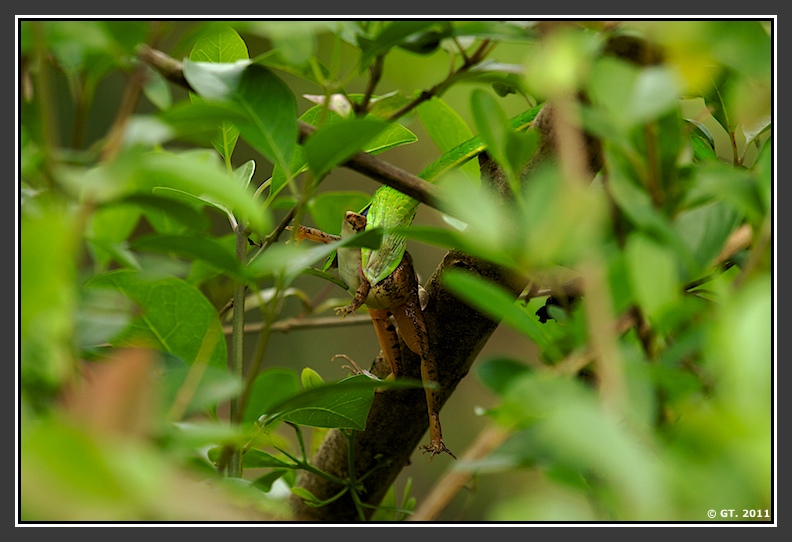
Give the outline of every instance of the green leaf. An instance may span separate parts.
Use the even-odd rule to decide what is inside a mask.
[[[139,207],[126,202],[102,207],[96,210],[91,217],[89,224],[88,237],[91,241],[91,247],[95,258],[100,267],[104,267],[110,260],[111,256],[99,247],[122,243],[129,237],[138,223],[142,213]]]
[[[480,89],[475,89],[471,96],[471,108],[475,123],[481,138],[487,147],[487,151],[500,166],[506,169],[509,180],[515,187],[523,167],[534,152],[538,143],[538,135],[535,130],[524,133],[513,131],[502,107],[491,94]]]
[[[386,127],[365,144],[361,151],[374,155],[379,154],[389,149],[417,141],[417,136],[405,127],[397,123],[389,123]],[[285,169],[277,165],[273,171],[268,202],[272,200],[285,187],[288,180],[294,177],[308,168],[307,162],[302,146],[298,146],[295,151],[290,164],[289,170],[291,174],[287,177]],[[314,106],[301,115],[300,120],[313,126],[343,123],[346,119],[331,110],[325,111],[322,106]],[[377,119],[376,115],[367,115],[365,119]]]
[[[236,122],[241,134],[255,149],[263,154],[267,159],[285,169],[288,167],[297,141],[298,132],[296,102],[290,88],[268,68],[243,59],[232,63],[195,62],[184,60],[184,75],[191,86],[200,96],[208,100],[230,101],[239,105],[244,113],[244,117]]]
[[[316,46],[316,34],[326,29],[328,24],[326,21],[312,21],[257,21],[255,29],[265,34],[272,42],[277,51],[279,57],[291,66],[303,67],[309,72],[309,61],[313,56]]]
[[[120,292],[140,306],[142,313],[126,331],[111,343],[115,346],[144,344],[172,354],[191,365],[197,362],[205,362],[212,366],[222,369],[226,367],[226,344],[216,310],[198,289],[175,277],[151,277],[141,272],[122,270],[98,275],[87,283],[86,287],[112,288]]]
[[[211,25],[203,32],[193,47],[189,59],[194,62],[231,63],[241,60],[247,60],[249,56],[246,44],[232,27],[217,25]],[[224,119],[220,125],[220,135],[212,141],[214,148],[229,162],[237,142],[239,134],[238,128],[231,122]]]
[[[249,58],[247,45],[235,30],[229,26],[219,25],[212,25],[206,27],[191,50],[189,60],[195,62],[230,63]]]
[[[243,459],[243,465],[245,469],[258,468],[272,468],[291,469],[296,467],[292,464],[286,462],[260,450],[252,449],[245,452]]]
[[[423,32],[435,26],[438,32],[435,36],[439,43],[439,38],[445,35],[450,35],[450,23],[424,20],[415,21],[394,21],[387,24],[379,33],[373,41],[366,43],[359,39],[359,43],[362,53],[360,61],[360,71],[367,69],[377,56],[383,55],[395,46],[402,45],[414,48],[420,44],[409,40],[410,36],[419,37],[424,36]],[[427,44],[426,39],[422,43]]]
[[[146,72],[146,81],[143,87],[143,92],[147,99],[160,110],[166,110],[170,108],[172,104],[172,96],[170,88],[165,78],[158,72],[151,67],[147,67]]]
[[[243,188],[247,189],[251,181],[255,171],[255,160],[249,160],[234,170],[234,177],[238,180],[240,184]]]
[[[232,99],[239,89],[245,72],[252,62],[248,58],[231,62],[214,62],[183,60],[183,74],[190,86],[198,95],[207,100],[227,100]]]
[[[243,187],[218,164],[201,160],[197,156],[188,154],[181,155],[159,152],[142,154],[134,165],[136,172],[135,181],[140,190],[145,193],[152,191],[157,187],[164,187],[185,192],[197,198],[208,198],[213,202],[221,204],[223,209],[231,210],[238,218],[249,221],[252,227],[259,232],[269,231],[269,213],[263,211],[256,202],[253,193]]]
[[[266,257],[259,257],[251,261],[248,265],[248,275],[253,278],[269,276],[284,275],[287,284],[307,268],[327,258],[341,246],[357,247],[378,248],[382,238],[382,229],[374,228],[346,239],[331,243],[318,245],[310,248],[292,245],[277,245],[270,248],[266,253]]]
[[[389,125],[379,120],[354,118],[323,126],[310,136],[304,147],[308,166],[317,178],[321,178],[335,167],[343,163],[359,152],[377,135],[383,131]]]
[[[206,367],[201,373],[200,378],[196,384],[188,380],[195,376],[189,367],[179,360],[180,366],[166,367],[162,375],[162,385],[163,403],[168,409],[176,400],[181,400],[180,393],[186,386],[194,386],[193,390],[189,397],[189,402],[184,406],[183,417],[210,409],[215,410],[220,402],[226,401],[236,396],[242,390],[242,384],[238,378],[230,374],[226,370],[215,367]]]
[[[420,104],[417,109],[422,123],[427,132],[442,153],[447,152],[469,139],[474,135],[467,124],[455,110],[439,97],[435,97]],[[459,168],[467,176],[472,179],[476,179],[480,176],[477,164],[471,160]]]
[[[296,373],[292,370],[284,368],[273,367],[262,370],[255,378],[248,403],[242,420],[249,423],[257,421],[260,416],[271,411],[272,407],[301,392],[299,379]]]
[[[381,383],[370,379],[363,375],[357,375],[336,383],[323,385],[311,388],[273,407],[262,420],[263,425],[279,419],[299,425],[330,428],[345,428],[359,430],[365,430],[368,412],[374,397],[374,391]]]
[[[674,227],[690,248],[691,252],[702,270],[708,268],[722,250],[728,238],[740,222],[740,216],[733,207],[724,202],[716,202],[698,207],[684,212],[677,216],[674,222]]]
[[[527,372],[531,370],[530,367],[521,362],[511,358],[496,357],[487,360],[478,366],[477,370],[477,374],[482,383],[499,395],[503,395],[510,385]]]
[[[319,373],[311,368],[307,367],[301,371],[300,377],[301,383],[304,389],[309,389],[317,387],[323,385],[325,382]]]
[[[344,214],[349,210],[357,212],[361,211],[370,200],[370,195],[362,192],[351,191],[338,192],[338,191],[319,193],[309,200],[307,208],[319,230],[339,235]]]
[[[201,234],[192,233],[187,235],[163,235],[157,234],[140,237],[133,242],[132,247],[139,250],[146,250],[174,254],[191,259],[204,261],[216,269],[239,281],[245,281],[245,274],[243,268],[233,253],[228,248],[213,237]]]
[[[589,88],[593,101],[602,106],[608,111],[610,119],[623,130],[627,130],[638,124],[645,123],[658,117],[670,110],[677,104],[681,93],[681,86],[671,70],[665,67],[655,67],[637,68],[623,61],[609,57],[605,57],[595,62],[590,79]]]
[[[293,94],[287,85],[270,70],[262,66],[253,64],[244,70],[235,97],[248,114],[248,120],[239,126],[242,136],[257,150],[274,163],[285,169],[289,166],[293,152],[297,145],[298,128],[296,102]]]
[[[321,501],[308,490],[300,486],[290,487],[292,493],[297,496],[310,505],[321,505],[323,501]]]
[[[647,236],[639,232],[634,232],[628,239],[625,252],[630,281],[635,295],[641,307],[650,319],[657,317],[662,309],[668,307],[677,300],[681,292],[677,262],[672,252]]]
[[[442,276],[443,284],[447,286],[455,295],[493,319],[499,320],[529,337],[533,337],[541,332],[535,319],[527,314],[516,305],[516,297],[502,287],[489,282],[469,272],[456,269],[448,269]]]

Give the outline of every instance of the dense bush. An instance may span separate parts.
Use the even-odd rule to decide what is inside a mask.
[[[530,473],[531,484],[516,484],[463,521],[773,521],[774,450],[772,33],[773,20],[576,22],[568,21],[171,21],[30,19],[19,21],[19,315],[18,382],[20,521],[250,521],[316,519],[327,521],[434,519],[469,476]],[[330,309],[349,302],[324,264],[338,246],[286,243],[299,222],[338,234],[344,210],[361,210],[380,181],[404,190],[416,177],[438,182],[431,191],[419,182],[411,195],[437,212],[405,232],[417,256],[424,245],[450,249],[498,273],[443,262],[426,283],[431,297],[425,316],[440,358],[461,360],[441,378],[445,402],[491,333],[473,322],[498,322],[515,330],[521,344],[475,362],[471,374],[496,400],[480,413],[489,419],[487,449],[457,450],[457,477],[438,481],[440,506],[393,484],[428,422],[376,424],[377,405],[401,397],[424,398],[416,380],[381,382],[363,375],[327,377],[328,369],[273,347],[273,335],[284,329],[346,330]],[[371,449],[371,439],[383,441],[402,430],[404,451]],[[528,130],[514,130],[508,118],[530,110],[540,115]],[[380,237],[373,234],[343,244],[376,247]],[[458,146],[476,135],[479,146],[464,156]],[[443,330],[465,329],[473,347]],[[442,310],[443,295],[468,309]],[[445,432],[464,432],[450,420]]]

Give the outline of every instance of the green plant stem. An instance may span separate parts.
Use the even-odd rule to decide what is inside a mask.
[[[234,308],[232,322],[231,354],[229,362],[229,367],[231,374],[241,379],[244,379],[244,334],[245,296],[246,288],[245,284],[238,283],[234,292]],[[245,265],[247,250],[247,232],[240,224],[235,228],[236,244],[236,255],[241,265]],[[228,477],[242,477],[242,455],[240,449],[236,449],[232,452],[229,462],[227,471]],[[244,407],[240,398],[234,397],[230,402],[229,422],[237,423],[241,420]]]

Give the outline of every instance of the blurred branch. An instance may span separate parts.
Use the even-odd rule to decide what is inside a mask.
[[[476,471],[463,469],[450,469],[435,485],[433,489],[425,498],[412,515],[408,517],[408,521],[434,521],[447,506],[456,494],[465,486]],[[482,430],[471,445],[460,458],[460,464],[471,463],[485,458],[507,440],[513,431],[494,425],[489,425]]]

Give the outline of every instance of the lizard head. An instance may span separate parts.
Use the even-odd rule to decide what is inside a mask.
[[[359,233],[365,229],[367,221],[366,217],[358,213],[351,211],[346,211],[342,227],[342,233]]]

